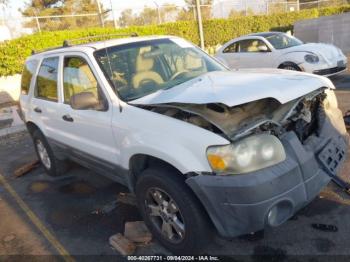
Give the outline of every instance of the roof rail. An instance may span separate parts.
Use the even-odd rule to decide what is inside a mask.
[[[63,47],[68,47],[74,45],[71,43],[78,41],[92,39],[100,38],[107,37],[105,38],[117,36],[121,37],[126,36],[133,37],[137,37],[138,35],[137,33],[133,32],[134,33],[126,34],[113,34],[99,35],[91,36],[80,38],[68,40],[64,40],[63,45]]]
[[[39,51],[33,49],[31,53],[32,55],[41,53],[46,51],[50,51],[60,49],[67,47],[73,46],[72,42],[78,41],[90,39],[93,39],[107,37],[119,36],[121,37],[125,36],[136,37],[138,36],[138,34],[134,32],[130,34],[113,34],[101,35],[91,36],[80,38],[68,40],[64,40],[62,46],[53,47],[44,49]]]
[[[64,47],[62,46],[56,46],[58,47],[54,47],[43,49],[39,51],[33,49],[31,52],[31,55],[33,55],[41,53],[46,51],[50,51],[60,49]]]

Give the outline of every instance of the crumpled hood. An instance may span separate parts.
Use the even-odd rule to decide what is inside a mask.
[[[141,98],[129,102],[130,104],[147,105],[156,104],[179,103],[198,104],[221,103],[230,107],[266,98],[274,98],[283,104],[290,101],[307,94],[322,87],[335,88],[330,80],[326,78],[309,74],[284,70],[270,69],[261,69],[257,70],[246,69],[235,71],[224,71],[210,72],[167,90],[161,90]]]
[[[339,52],[339,49],[334,46],[335,45],[320,43],[308,43],[306,44],[300,45],[292,47],[285,49],[284,53],[297,52],[308,52],[313,53],[322,57],[327,61],[331,61],[338,58],[343,56],[343,54]]]

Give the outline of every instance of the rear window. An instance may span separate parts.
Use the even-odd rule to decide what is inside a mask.
[[[30,60],[32,61],[27,61],[23,69],[22,75],[21,86],[21,94],[26,95],[28,94],[32,78],[34,74],[38,64],[38,61],[36,60]]]
[[[59,58],[57,57],[51,57],[43,60],[38,73],[36,84],[36,89],[35,96],[38,98],[44,99],[52,101],[56,101],[58,100],[57,91],[57,78]]]

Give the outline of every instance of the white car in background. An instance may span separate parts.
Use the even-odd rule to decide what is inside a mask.
[[[217,52],[216,57],[232,69],[247,68],[275,68],[302,71],[319,75],[330,76],[341,73],[347,69],[347,59],[340,49],[331,44],[313,43],[304,44],[303,42],[296,38],[280,32],[263,32],[240,37],[232,40],[224,44]]]

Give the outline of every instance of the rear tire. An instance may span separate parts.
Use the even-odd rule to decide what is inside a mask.
[[[207,215],[200,204],[182,178],[173,170],[169,168],[147,168],[141,175],[136,184],[136,197],[141,214],[146,224],[155,238],[164,246],[175,254],[191,254],[198,253],[206,247],[212,237],[212,226]]]
[[[32,135],[34,146],[39,160],[43,166],[46,172],[49,176],[55,177],[60,176],[65,174],[68,169],[68,162],[65,160],[60,160],[56,158],[53,152],[45,137],[40,130],[35,130]]]

